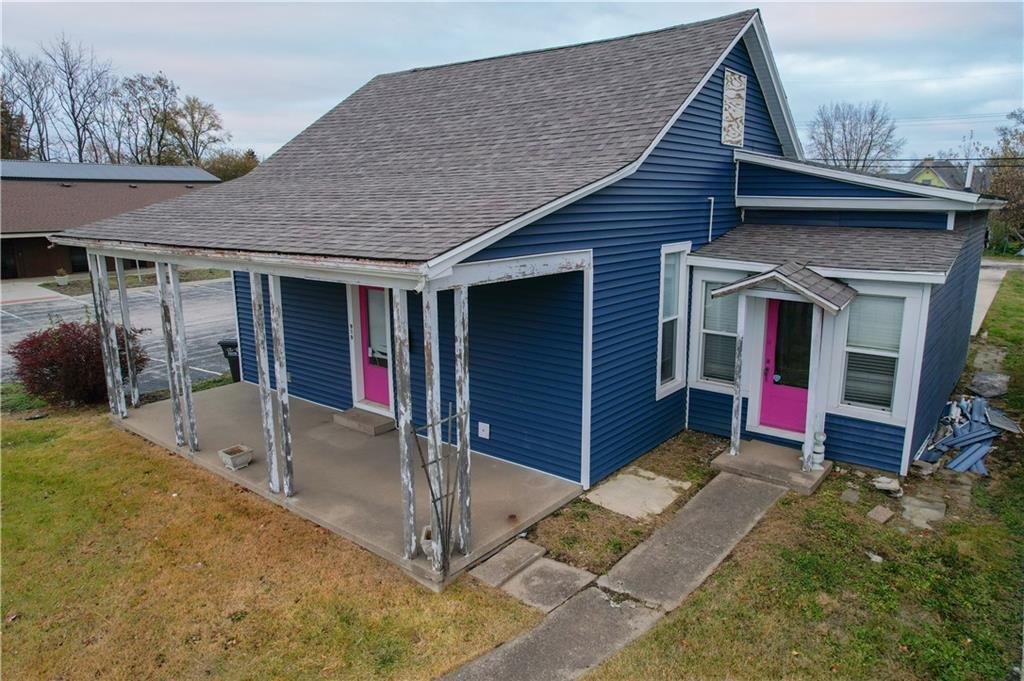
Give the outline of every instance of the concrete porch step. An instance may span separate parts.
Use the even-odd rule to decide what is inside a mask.
[[[492,587],[500,587],[539,559],[546,553],[546,549],[524,539],[516,540],[472,569],[469,573]]]
[[[743,477],[759,480],[782,486],[803,495],[811,495],[827,476],[832,467],[832,461],[825,460],[822,470],[805,472],[801,470],[800,450],[776,445],[758,440],[742,440],[738,455],[733,456],[726,451],[715,458],[711,464],[714,469]]]
[[[392,431],[396,428],[394,418],[367,411],[357,407],[333,415],[333,420],[336,424],[368,435],[375,436]]]

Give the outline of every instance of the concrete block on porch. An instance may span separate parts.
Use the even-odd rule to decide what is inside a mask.
[[[825,461],[822,470],[803,472],[801,466],[801,454],[799,450],[781,446],[757,440],[742,440],[738,455],[731,455],[727,452],[721,454],[712,461],[712,467],[718,470],[768,482],[783,486],[795,492],[805,495],[811,495],[823,481],[833,466],[831,461]]]
[[[336,424],[368,435],[375,436],[395,430],[395,422],[392,417],[379,414],[358,408],[352,408],[343,412],[335,413],[332,418]]]

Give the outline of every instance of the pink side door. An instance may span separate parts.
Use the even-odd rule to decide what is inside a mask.
[[[804,432],[807,404],[812,308],[808,303],[770,299],[767,303],[760,414],[760,425],[801,433]]]
[[[388,336],[387,301],[387,293],[383,288],[359,286],[360,346],[361,351],[363,399],[386,407],[390,405]]]

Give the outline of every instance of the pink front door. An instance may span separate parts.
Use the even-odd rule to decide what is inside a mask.
[[[766,323],[760,411],[760,425],[767,426],[800,433],[804,432],[807,405],[812,307],[807,303],[769,299],[766,306]]]
[[[363,399],[384,406],[390,406],[389,377],[389,354],[387,306],[387,293],[383,288],[359,286],[359,297],[361,369]]]

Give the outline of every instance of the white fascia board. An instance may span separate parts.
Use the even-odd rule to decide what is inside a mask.
[[[358,261],[324,257],[288,255],[242,251],[232,251],[135,244],[76,238],[64,235],[56,235],[50,240],[63,245],[84,247],[91,252],[112,257],[173,263],[182,266],[209,267],[282,276],[420,291],[426,283],[418,266],[368,261]]]
[[[0,239],[30,238],[45,237],[50,237],[56,232],[52,231],[35,231],[33,232],[24,232],[0,233]]]
[[[857,280],[880,281],[903,283],[945,284],[947,272],[910,272],[879,270],[866,270],[826,267],[808,265],[808,268],[824,277]],[[765,272],[778,266],[777,264],[749,261],[703,257],[698,254],[689,256],[688,261],[692,266],[750,272]]]
[[[769,109],[769,113],[784,150],[787,154],[803,160],[804,153],[791,110],[772,52],[765,27],[758,11],[753,24],[753,30],[746,33],[744,39],[755,73]]]
[[[636,172],[723,63],[727,57],[752,26],[756,25],[759,16],[756,12],[724,50],[684,101],[637,159],[614,173],[570,193],[472,239],[426,262],[426,276],[432,279],[440,273],[443,277],[451,267],[515,231],[553,212]]]
[[[922,196],[947,199],[961,203],[976,204],[981,199],[980,195],[969,192],[945,189],[854,173],[835,168],[822,167],[740,149],[735,149],[734,154],[735,160],[844,182]]]
[[[563,273],[584,270],[592,266],[592,251],[588,249],[508,258],[459,264],[453,267],[449,274],[441,278],[431,279],[428,285],[431,289],[441,290],[462,286],[471,286],[558,274]]]
[[[938,198],[825,197],[777,196],[760,196],[736,195],[736,207],[743,208],[783,209],[808,210],[821,209],[884,211],[970,211],[979,210],[977,204]]]

